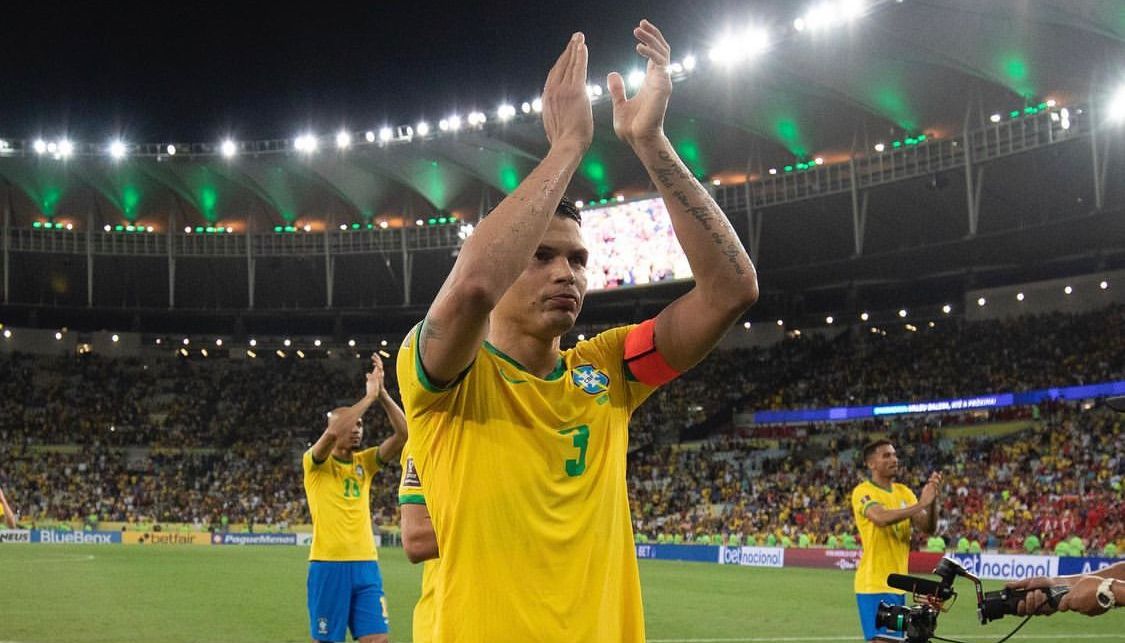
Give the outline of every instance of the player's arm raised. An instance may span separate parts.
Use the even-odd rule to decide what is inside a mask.
[[[663,130],[663,122],[672,88],[669,71],[670,47],[659,30],[644,19],[634,30],[638,53],[648,60],[644,84],[633,98],[627,100],[622,76],[615,72],[608,76],[608,87],[613,102],[614,128],[618,137],[631,146],[655,184],[667,206],[675,233],[685,253],[694,276],[695,286],[663,310],[655,320],[656,344],[660,354],[672,369],[681,372],[695,365],[708,354],[738,317],[758,299],[758,288],[755,268],[725,214],[682,162]]]
[[[913,519],[920,514],[924,514],[936,498],[938,489],[936,485],[927,483],[923,488],[919,501],[913,505],[898,509],[890,509],[878,504],[873,504],[865,510],[864,515],[878,526],[883,527],[894,524],[907,519]]]
[[[338,442],[342,443],[347,440],[350,430],[374,402],[378,399],[382,391],[383,373],[382,363],[377,356],[373,356],[373,370],[366,375],[365,394],[358,402],[349,407],[340,407],[333,410],[330,414],[326,430],[310,449],[313,461],[318,464],[326,461]]]
[[[16,529],[17,527],[16,516],[8,502],[2,490],[0,490],[0,506],[2,506],[4,514],[3,517],[6,524],[9,529]]]
[[[526,267],[541,240],[570,181],[592,139],[593,127],[591,108],[586,92],[587,48],[582,33],[575,33],[549,73],[541,99],[543,106],[542,118],[550,147],[545,159],[478,226],[460,250],[458,259],[427,313],[420,335],[418,349],[426,376],[437,386],[448,386],[470,365],[487,332],[488,316],[499,300]]]
[[[935,532],[937,528],[937,521],[940,503],[938,491],[940,491],[942,480],[942,476],[938,471],[931,474],[926,486],[932,485],[935,490],[934,499],[920,512],[911,517],[913,527],[926,534],[931,534]]]
[[[403,411],[386,390],[385,386],[381,386],[381,392],[378,399],[380,404],[384,410],[393,429],[393,433],[381,443],[377,453],[382,462],[390,462],[398,458],[408,438],[407,422]]]

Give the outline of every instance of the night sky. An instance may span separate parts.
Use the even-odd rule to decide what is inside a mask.
[[[639,67],[639,58],[633,53],[631,27],[645,16],[664,28],[677,57],[702,50],[718,25],[769,2],[567,2],[565,11],[545,2],[448,3],[430,2],[301,3],[297,9],[271,8],[263,3],[154,2],[141,5],[111,2],[66,3],[40,0],[6,5],[0,35],[0,136],[14,139],[67,134],[76,141],[97,142],[120,135],[133,143],[169,140],[213,141],[229,134],[239,139],[288,138],[309,127],[324,134],[345,125],[356,130],[408,123],[479,109],[491,113],[504,98],[516,105],[538,94],[547,70],[573,30],[585,31],[591,50],[591,77],[604,85],[605,72]]]

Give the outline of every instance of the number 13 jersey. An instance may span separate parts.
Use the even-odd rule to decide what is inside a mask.
[[[409,334],[398,355],[397,370],[416,466],[426,485],[427,503],[436,533],[441,563],[436,581],[434,640],[438,642],[644,642],[644,620],[626,484],[629,416],[655,389],[633,379],[624,362],[624,343],[631,326],[612,329],[561,353],[555,371],[541,379],[485,341],[473,363],[457,382],[442,390],[427,379],[417,349],[421,323]]]

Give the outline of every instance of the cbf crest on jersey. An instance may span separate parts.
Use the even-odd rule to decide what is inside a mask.
[[[572,369],[571,373],[573,383],[589,395],[598,395],[606,391],[610,383],[610,379],[607,374],[591,365],[587,364],[578,366]]]
[[[362,479],[364,476],[364,470],[362,465],[356,465],[355,470],[355,472],[358,478]]]

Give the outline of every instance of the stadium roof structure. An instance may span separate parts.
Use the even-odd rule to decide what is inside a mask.
[[[1109,121],[1125,86],[1125,7],[1119,0],[880,0],[842,0],[805,6],[779,1],[759,3],[762,25],[677,62],[677,82],[665,130],[690,169],[709,184],[743,236],[762,272],[764,293],[813,293],[873,284],[916,284],[923,279],[1036,277],[1044,271],[1091,270],[1125,261],[1125,163],[1122,158],[1124,125]],[[458,224],[475,221],[524,178],[548,149],[531,96],[526,106],[461,115],[462,123],[432,123],[424,136],[416,124],[350,131],[345,141],[329,130],[313,138],[236,142],[226,155],[220,141],[131,141],[112,150],[102,143],[5,139],[0,144],[0,206],[5,212],[5,253],[138,256],[259,258],[374,253],[384,255],[385,274],[402,294],[368,293],[350,305],[417,303],[435,291],[456,250]],[[594,89],[596,137],[569,191],[589,207],[619,195],[631,197],[654,191],[644,170],[612,132],[610,104],[603,87]],[[81,303],[83,297],[63,296],[46,280],[7,303]],[[162,307],[172,301],[126,295],[110,286],[103,297],[84,296],[118,304]],[[398,249],[430,252],[413,271],[421,285],[395,270]],[[214,268],[163,268],[187,283],[215,282]],[[244,307],[217,294],[180,303],[190,307]],[[25,257],[14,270],[46,274],[53,259]],[[138,276],[122,287],[166,290],[163,276],[147,287]],[[313,287],[312,302],[331,297],[332,285]],[[80,292],[81,270],[67,274],[73,292]],[[282,300],[281,306],[318,307],[303,300]],[[274,236],[310,237],[304,241],[269,241]],[[191,241],[202,235],[245,239]],[[134,232],[134,241],[113,239]]]

